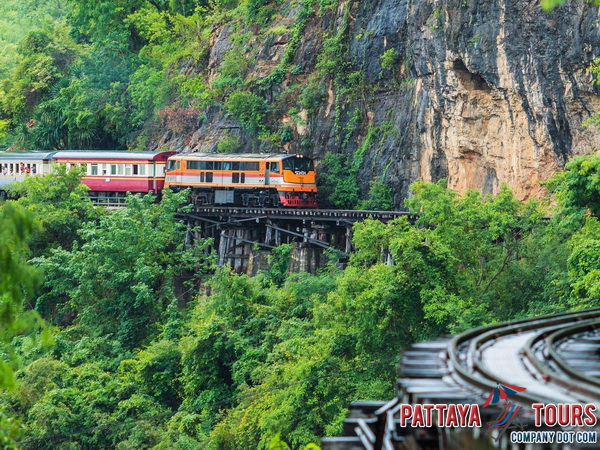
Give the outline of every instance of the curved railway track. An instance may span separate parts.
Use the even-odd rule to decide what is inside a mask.
[[[515,394],[512,399],[525,403],[545,403],[600,402],[600,393],[598,380],[583,373],[576,379],[571,376],[573,370],[564,358],[560,357],[555,348],[558,337],[568,337],[597,324],[600,319],[600,308],[588,311],[562,314],[532,319],[528,319],[476,329],[458,335],[451,340],[448,347],[450,366],[458,379],[468,387],[473,386],[488,392],[496,386],[496,381],[528,387],[527,391]]]
[[[322,440],[322,449],[335,449],[462,448],[510,447],[509,434],[491,434],[484,436],[479,428],[456,430],[448,428],[417,428],[400,426],[400,412],[403,404],[478,404],[484,424],[497,418],[502,411],[499,407],[480,408],[497,383],[526,387],[525,391],[510,396],[510,402],[521,407],[520,420],[532,429],[534,418],[533,403],[596,405],[595,415],[600,419],[600,308],[588,310],[519,320],[474,329],[455,336],[416,344],[405,351],[399,368],[398,397],[388,402],[355,402],[350,407],[350,414],[344,425],[344,436],[339,438],[326,438]],[[599,444],[572,444],[558,448],[600,448]],[[543,445],[530,445],[526,448],[551,448]],[[560,426],[545,430],[560,431]],[[600,431],[598,427],[588,430]]]

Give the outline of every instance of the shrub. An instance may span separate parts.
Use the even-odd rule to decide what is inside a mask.
[[[251,92],[245,91],[233,93],[227,100],[225,106],[228,113],[241,123],[241,125],[249,131],[256,133],[261,131],[265,131],[265,118],[267,111],[267,103],[263,98]]]
[[[383,69],[390,68],[397,62],[398,56],[396,50],[393,48],[391,48],[387,50],[379,57],[381,66]]]
[[[346,155],[327,153],[322,164],[326,170],[320,174],[323,195],[324,193],[334,206],[346,209],[354,209],[357,205],[359,201],[359,189],[356,178],[357,176],[357,171],[348,161]]]
[[[298,101],[300,107],[306,109],[310,112],[314,112],[320,105],[324,100],[326,96],[326,89],[324,83],[318,80],[313,79],[306,85],[299,96]]]
[[[369,198],[361,202],[360,209],[369,210],[375,210],[382,211],[391,210],[393,205],[392,202],[392,189],[382,181],[378,180],[375,180],[370,182]]]

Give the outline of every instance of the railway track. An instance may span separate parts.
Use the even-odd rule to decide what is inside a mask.
[[[505,447],[510,446],[510,432],[504,433],[499,429],[486,434],[486,424],[494,421],[511,405],[519,411],[518,422],[522,429],[576,432],[584,427],[536,425],[533,404],[555,405],[560,404],[595,405],[595,416],[600,419],[600,308],[589,310],[520,320],[477,328],[454,336],[415,344],[405,351],[399,369],[398,396],[389,402],[355,402],[350,407],[350,415],[344,426],[344,436],[340,438],[326,438],[322,440],[322,449],[363,449],[454,448],[459,449]],[[408,422],[401,425],[401,415],[406,413],[408,405],[423,405],[428,404],[463,404],[478,405],[483,427],[414,427]],[[493,406],[483,407],[485,401],[498,384],[527,388],[521,392],[512,392],[509,398]],[[600,448],[599,444],[573,442],[558,448]],[[533,443],[526,448],[551,448],[546,445]],[[586,432],[597,433],[600,427],[586,427]]]
[[[411,221],[415,220],[416,216],[406,211],[381,211],[359,210],[321,209],[285,208],[241,207],[199,206],[194,206],[191,211],[197,215],[204,217],[212,217],[220,220],[253,219],[257,218],[264,219],[296,219],[305,220],[338,221],[352,223],[370,218],[386,221],[405,216]]]

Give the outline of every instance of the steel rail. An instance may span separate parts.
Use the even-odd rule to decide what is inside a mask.
[[[591,380],[583,374],[575,380],[569,379],[565,374],[570,376],[573,371],[563,359],[558,354],[553,347],[553,342],[546,340],[551,336],[558,334],[565,336],[574,334],[571,330],[581,328],[586,329],[592,323],[600,324],[597,319],[593,319],[582,324],[579,324],[569,327],[558,326],[549,330],[541,331],[529,339],[523,350],[522,355],[534,366],[538,373],[545,382],[551,382],[566,389],[569,392],[573,392],[587,397],[592,398],[596,401],[600,401],[600,380]],[[549,359],[554,362],[563,373],[552,370],[536,356],[536,346],[542,343],[542,354],[546,349]]]
[[[546,345],[550,356],[555,363],[563,371],[569,376],[573,378],[600,389],[600,379],[592,376],[589,376],[579,370],[574,368],[563,359],[556,349],[559,341],[567,337],[587,331],[598,329],[600,328],[600,320],[596,320],[576,325],[556,331],[546,338]]]
[[[496,387],[496,379],[486,368],[477,353],[483,344],[500,337],[519,333],[526,330],[534,330],[538,328],[564,324],[582,320],[586,317],[600,317],[600,308],[591,310],[544,316],[532,319],[524,319],[481,327],[459,334],[452,339],[448,347],[448,359],[456,376],[468,385],[473,386],[485,392]],[[513,394],[512,399],[523,404],[534,403],[543,403],[553,400],[537,395],[525,392]],[[459,347],[468,343],[467,361],[461,361],[459,354]]]

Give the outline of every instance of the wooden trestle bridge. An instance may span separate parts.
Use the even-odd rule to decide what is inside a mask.
[[[294,244],[292,255],[293,271],[313,272],[324,264],[323,251],[328,250],[337,253],[342,260],[348,256],[352,250],[352,228],[355,222],[371,218],[384,222],[403,216],[415,220],[408,212],[396,211],[375,211],[262,208],[214,207],[195,207],[191,212],[180,215],[188,224],[188,240],[203,238],[213,238],[213,248],[217,251],[219,265],[229,264],[236,272],[255,273],[259,269],[264,267],[266,253],[282,244]]]

